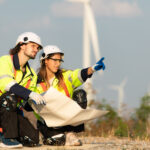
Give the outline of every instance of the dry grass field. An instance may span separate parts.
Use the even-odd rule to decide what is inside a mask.
[[[108,138],[100,137],[80,137],[81,141],[82,139],[83,145],[81,146],[48,146],[44,145],[37,147],[24,147],[20,149],[23,150],[150,150],[150,141],[148,140],[141,140],[135,139],[137,140],[132,140],[128,138],[123,138],[107,137]],[[8,150],[5,148],[1,148],[1,150]]]

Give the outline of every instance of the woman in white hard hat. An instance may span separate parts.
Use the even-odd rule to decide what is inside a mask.
[[[63,61],[64,54],[63,51],[56,46],[54,45],[47,45],[49,46],[45,46],[43,50],[43,53],[40,60],[41,62],[41,66],[39,70],[38,77],[39,75],[40,82],[39,87],[40,85],[41,89],[40,93],[45,92],[51,85],[59,91],[63,93],[67,96],[71,98],[73,97],[73,93],[75,89],[84,83],[87,79],[91,77],[94,72],[103,69],[104,71],[105,67],[103,60],[105,58],[100,59],[94,66],[88,68],[82,69],[68,70],[62,69],[60,68]],[[75,136],[74,132],[80,132],[84,130],[84,126],[82,125],[76,126],[78,127],[68,126],[62,127],[62,131],[67,132],[66,137],[66,141],[65,145],[74,145],[74,146],[78,145],[78,146],[82,144],[80,140]],[[86,107],[87,103],[85,103],[85,99],[77,101],[77,102],[84,110]],[[84,92],[85,96],[86,98],[86,94]]]

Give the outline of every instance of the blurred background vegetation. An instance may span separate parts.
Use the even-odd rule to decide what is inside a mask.
[[[104,99],[100,101],[93,101],[92,105],[91,103],[91,107],[92,107],[103,110],[107,110],[110,112],[109,113],[102,117],[98,119],[93,121],[86,124],[85,132],[83,134],[87,136],[98,136],[107,137],[111,136],[120,137],[126,137],[134,139],[146,139],[150,140],[150,97],[149,95],[145,95],[145,96],[141,98],[141,102],[139,108],[136,108],[132,113],[128,113],[128,109],[129,108],[124,109],[124,115],[121,116],[123,117],[118,116],[118,114],[115,107],[114,109],[111,105],[112,104],[107,104],[105,99]]]

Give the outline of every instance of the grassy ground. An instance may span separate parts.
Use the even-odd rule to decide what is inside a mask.
[[[20,149],[25,150],[58,150],[150,150],[150,141],[148,140],[138,140],[140,139],[133,140],[128,138],[124,138],[108,137],[107,138],[101,137],[80,137],[80,138],[82,141],[83,145],[81,146],[49,146],[43,145],[39,147],[24,147]],[[7,150],[6,148],[0,149],[3,150]]]

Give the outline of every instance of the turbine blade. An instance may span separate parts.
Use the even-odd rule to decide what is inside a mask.
[[[99,46],[98,41],[98,37],[96,27],[94,16],[92,11],[91,6],[89,3],[84,4],[85,6],[85,11],[87,18],[87,22],[89,33],[90,36],[93,49],[95,58],[97,62],[100,58],[101,58]],[[103,74],[103,71],[101,71],[97,72],[101,75]]]
[[[90,36],[92,41],[92,45],[93,47],[96,60],[97,61],[100,59],[101,55],[100,54],[98,41],[98,37],[97,33],[96,26],[93,13],[90,5],[88,4],[84,4],[86,5],[85,9],[86,7],[86,11],[88,19],[87,18],[88,23],[88,27]]]
[[[85,8],[84,6],[84,10],[83,25],[83,67],[85,68],[91,66],[90,57],[90,40],[88,31],[87,20],[87,14],[85,12]]]

